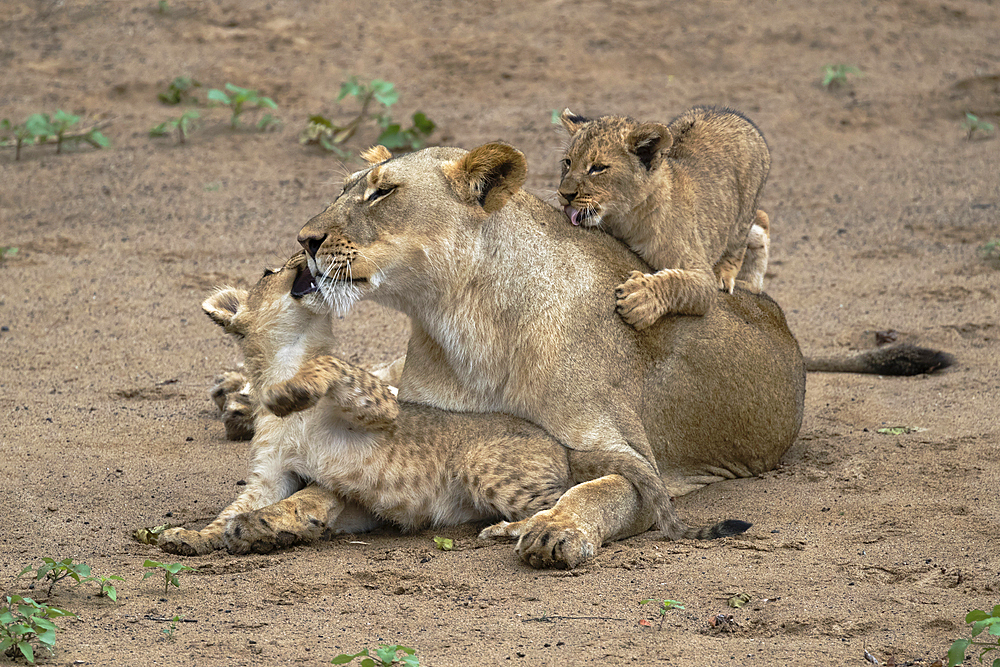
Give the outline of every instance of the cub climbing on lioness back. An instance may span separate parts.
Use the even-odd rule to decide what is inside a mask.
[[[366,371],[333,356],[332,309],[317,290],[303,253],[298,253],[279,270],[266,273],[250,291],[228,287],[216,291],[202,305],[210,318],[240,340],[248,382],[229,382],[231,391],[240,392],[246,383],[256,403],[251,470],[244,492],[210,524],[199,532],[176,527],[163,532],[158,543],[163,550],[190,556],[224,548],[235,553],[271,551],[275,547],[316,539],[328,532],[361,532],[387,521],[408,529],[483,520],[522,520],[553,506],[579,475],[584,482],[596,455],[581,452],[573,470],[569,452],[543,430],[524,420],[497,414],[476,415],[455,413],[396,400],[389,386]],[[742,532],[749,524],[733,521],[702,529],[690,529],[683,537],[714,537]],[[621,455],[622,465],[637,465],[633,456]],[[509,533],[504,524],[483,536]]]
[[[653,122],[641,123],[627,117],[605,116],[589,120],[566,109],[560,118],[571,138],[562,163],[562,177],[558,191],[560,202],[574,225],[603,228],[629,246],[657,271],[654,275],[635,271],[616,289],[619,315],[638,329],[646,328],[666,313],[702,315],[707,311],[716,287],[732,293],[735,284],[759,293],[767,263],[769,225],[767,215],[756,206],[770,167],[769,148],[755,125],[740,113],[726,108],[694,107],[666,125]],[[744,252],[751,254],[744,263]]]

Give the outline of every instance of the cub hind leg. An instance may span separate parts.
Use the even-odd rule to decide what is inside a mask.
[[[755,293],[763,292],[763,283],[769,259],[769,216],[763,211],[758,209],[755,222],[751,229],[747,239],[746,251],[743,263],[738,275],[737,280],[741,287]]]

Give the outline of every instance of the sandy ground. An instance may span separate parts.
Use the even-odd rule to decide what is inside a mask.
[[[112,149],[55,153],[53,146],[0,150],[0,245],[19,249],[0,264],[0,591],[46,597],[17,572],[47,556],[85,561],[99,574],[122,574],[118,603],[96,597],[96,586],[57,585],[50,601],[79,615],[62,622],[55,653],[40,664],[272,665],[328,663],[336,654],[388,642],[414,647],[425,665],[514,664],[865,665],[865,649],[884,663],[929,665],[965,634],[964,613],[999,603],[1000,265],[982,258],[976,249],[1000,235],[1000,145],[996,134],[966,140],[964,113],[1000,122],[1000,5],[973,0],[691,2],[459,2],[171,1],[164,15],[152,0],[111,2],[3,0],[0,15],[0,116],[19,122],[35,111],[72,110],[90,123],[107,120]],[[475,525],[403,536],[393,531],[343,538],[264,556],[183,558],[200,569],[167,593],[142,576],[144,559],[178,560],[131,539],[133,529],[167,522],[200,527],[235,496],[246,473],[246,444],[228,442],[206,393],[216,372],[238,362],[235,346],[199,312],[201,299],[217,283],[245,284],[296,249],[296,230],[335,196],[348,165],[296,140],[311,113],[348,119],[353,106],[334,102],[341,82],[351,75],[393,81],[401,94],[397,119],[421,109],[439,125],[434,142],[469,148],[501,137],[526,152],[530,169],[527,188],[553,201],[562,137],[550,120],[553,108],[666,120],[695,103],[728,104],[757,121],[772,148],[773,167],[762,204],[772,217],[772,261],[766,284],[807,353],[838,353],[875,346],[875,331],[896,330],[900,339],[949,350],[959,362],[944,373],[910,378],[810,375],[802,433],[778,469],[759,478],[720,483],[678,500],[681,512],[693,524],[738,515],[756,524],[744,536],[705,543],[658,541],[654,532],[607,546],[591,563],[571,572],[533,571],[517,561],[510,546],[478,543]],[[157,94],[177,75],[190,75],[212,88],[231,81],[275,98],[283,126],[273,132],[231,131],[224,110],[201,108],[201,125],[186,145],[147,136],[150,127],[180,112],[157,102]],[[408,323],[397,314],[363,303],[337,324],[342,356],[367,366],[392,359],[404,350]],[[837,89],[822,88],[823,67],[841,62],[863,70]],[[661,630],[644,598],[671,598],[687,607],[669,612]],[[905,435],[879,435],[877,428],[901,425],[920,429]],[[347,146],[358,151],[377,136],[368,128]],[[434,535],[454,538],[454,552],[435,550]],[[732,613],[734,625],[712,628],[709,618]],[[753,600],[738,610],[727,599],[745,591]],[[184,617],[170,640],[162,632],[175,614]]]

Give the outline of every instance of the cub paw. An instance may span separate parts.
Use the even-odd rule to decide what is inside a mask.
[[[288,499],[261,509],[236,515],[227,525],[222,538],[223,544],[230,554],[266,553],[302,542],[314,541],[322,536],[327,526],[324,522],[306,512],[298,512],[295,504]]]
[[[251,440],[254,433],[253,413],[254,409],[253,402],[250,396],[250,387],[246,378],[241,372],[226,372],[217,378],[213,387],[210,391],[210,396],[220,411],[228,440]]]
[[[207,535],[199,532],[180,528],[172,528],[164,531],[158,538],[157,545],[161,550],[168,553],[186,556],[204,555],[222,548],[221,536],[217,534],[211,534]]]
[[[646,328],[655,323],[662,313],[656,296],[652,288],[652,284],[655,280],[654,276],[633,271],[627,281],[616,288],[617,311],[624,320],[638,330]]]
[[[523,562],[536,569],[546,568],[573,569],[596,554],[596,542],[584,527],[578,523],[573,515],[553,509],[542,511],[527,519],[515,522],[502,522],[486,528],[479,535],[480,539],[499,538],[517,538],[516,552]]]
[[[318,393],[308,386],[287,382],[283,382],[268,388],[263,392],[262,403],[267,409],[279,417],[284,417],[294,412],[306,410],[317,403],[323,393]]]

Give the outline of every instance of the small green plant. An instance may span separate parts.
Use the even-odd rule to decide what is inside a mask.
[[[30,598],[14,595],[6,597],[6,603],[0,606],[0,652],[12,658],[20,654],[32,665],[35,661],[35,644],[46,649],[51,653],[55,644],[57,625],[50,619],[76,615],[58,607],[38,603]]]
[[[12,258],[17,254],[19,250],[17,247],[7,246],[0,246],[0,262]]]
[[[77,143],[86,142],[99,149],[110,146],[110,141],[99,130],[100,126],[96,125],[86,130],[71,131],[81,118],[58,109],[51,117],[47,114],[41,113],[31,114],[24,123],[15,125],[8,119],[0,120],[0,139],[6,146],[13,140],[15,147],[15,160],[19,160],[22,146],[25,142],[38,144],[53,143],[57,145],[57,154],[62,152],[63,144],[67,142]]]
[[[165,15],[170,12],[170,8],[167,0],[158,0],[157,9],[158,13]]]
[[[848,75],[862,75],[863,73],[860,69],[852,65],[842,64],[826,65],[824,68],[824,75],[821,85],[825,88],[838,87],[846,84],[848,80]]]
[[[192,94],[194,88],[201,87],[201,83],[187,76],[177,76],[169,85],[167,90],[158,94],[158,98],[161,103],[169,105],[177,105],[183,102],[188,102],[197,103],[198,101]]]
[[[444,551],[450,551],[454,549],[454,543],[452,539],[443,537],[435,536],[433,540],[438,549]]]
[[[185,144],[187,135],[196,128],[194,121],[200,117],[199,113],[193,109],[189,109],[182,114],[179,118],[170,119],[150,129],[149,133],[150,137],[160,137],[168,135],[176,130],[178,134],[178,140],[180,144]]]
[[[974,135],[977,131],[987,135],[992,134],[995,128],[993,124],[982,120],[977,116],[969,112],[966,112],[962,127],[967,131],[967,140],[971,141]]]
[[[117,591],[111,581],[125,581],[119,575],[97,576],[92,574],[92,568],[84,563],[74,563],[72,558],[67,558],[59,561],[45,556],[42,560],[42,565],[36,568],[27,566],[19,573],[19,577],[29,573],[33,574],[38,581],[45,579],[49,582],[47,596],[51,597],[54,585],[64,579],[69,578],[76,581],[77,585],[94,582],[98,584],[100,588],[99,595],[107,597],[113,601],[117,601]]]
[[[227,92],[217,89],[212,89],[208,91],[207,97],[210,102],[215,102],[230,107],[232,114],[230,122],[234,129],[239,126],[240,117],[246,108],[259,109],[263,108],[276,109],[278,105],[270,98],[261,96],[258,91],[239,87],[227,82],[225,86]],[[262,131],[278,122],[271,114],[264,114],[257,123],[257,129]]]
[[[686,608],[679,602],[674,600],[666,599],[661,600],[657,599],[644,599],[640,601],[640,605],[652,603],[658,604],[658,611],[660,618],[657,630],[662,630],[662,626],[668,611],[675,609],[682,610]]]
[[[381,132],[376,142],[391,150],[398,149],[412,151],[422,148],[430,135],[436,128],[436,124],[420,111],[413,114],[411,126],[404,129],[401,123],[395,121],[387,111],[399,100],[399,94],[392,83],[376,79],[366,83],[359,82],[355,76],[342,84],[337,100],[339,102],[348,97],[355,97],[362,106],[357,115],[345,125],[338,125],[328,118],[321,115],[312,115],[307,126],[300,135],[300,143],[318,145],[324,149],[336,153],[344,159],[351,154],[339,147],[352,137],[363,123],[373,121],[380,128]],[[372,110],[373,104],[377,110]]]
[[[995,239],[979,247],[979,252],[983,259],[988,261],[991,260],[1000,260],[1000,239]]]
[[[378,662],[372,659],[367,649],[364,649],[358,653],[352,655],[346,654],[340,654],[331,661],[332,664],[341,665],[347,664],[360,657],[364,658],[361,662],[361,667],[390,667],[394,665],[403,665],[407,667],[419,667],[419,660],[415,654],[415,650],[401,645],[381,645],[375,652]],[[399,653],[404,654],[399,657]]]
[[[180,623],[184,620],[184,616],[176,615],[170,620],[169,626],[160,630],[167,640],[172,641],[176,638],[175,634],[179,623]]]
[[[970,647],[980,647],[979,662],[983,663],[984,656],[989,652],[1000,650],[1000,605],[995,605],[990,613],[977,609],[970,611],[965,618],[965,622],[971,625],[971,638],[955,640],[948,653],[948,667],[954,667],[963,663],[965,659],[965,652]],[[973,641],[976,637],[981,635],[984,631],[991,636],[991,641]],[[1000,667],[1000,656],[992,661],[992,667]],[[997,637],[996,641],[992,641],[992,637]]]
[[[180,587],[179,577],[180,573],[188,571],[196,571],[196,569],[180,563],[173,563],[167,564],[146,559],[143,564],[144,568],[154,568],[153,570],[144,574],[143,580],[150,577],[162,573],[164,580],[164,594],[168,593],[168,587],[172,585],[178,588]]]

